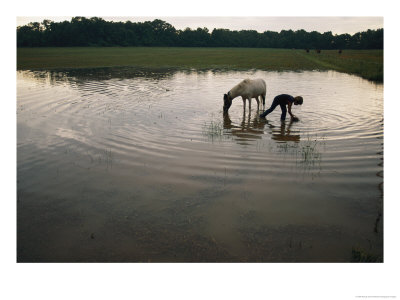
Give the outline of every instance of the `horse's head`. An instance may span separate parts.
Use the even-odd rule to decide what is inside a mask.
[[[230,94],[230,92],[226,93],[228,94],[224,94],[224,98],[222,99],[224,99],[223,112],[225,114],[227,113],[229,109],[232,104],[232,98]]]

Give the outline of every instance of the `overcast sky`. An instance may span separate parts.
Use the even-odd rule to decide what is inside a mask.
[[[176,17],[166,16],[146,17],[142,16],[136,17],[109,17],[99,16],[108,21],[123,21],[142,22],[159,18],[171,24],[177,29],[184,29],[188,27],[192,29],[207,27],[211,32],[215,28],[221,28],[233,30],[256,30],[261,33],[268,30],[280,32],[282,30],[296,30],[303,29],[307,31],[312,31],[325,32],[330,31],[334,34],[338,34],[347,33],[352,34],[370,29],[374,29],[383,28],[383,17],[275,17],[246,17],[242,16],[238,17]],[[57,22],[66,20],[70,21],[72,17],[66,17],[37,16],[33,17],[17,17],[17,26],[28,24],[30,22],[40,22],[47,19]],[[93,16],[87,16],[88,18]]]

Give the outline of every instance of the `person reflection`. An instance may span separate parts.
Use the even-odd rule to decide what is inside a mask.
[[[285,142],[292,141],[298,143],[300,140],[300,135],[298,134],[293,134],[291,128],[294,121],[292,118],[287,126],[285,121],[281,121],[280,127],[276,127],[272,125],[270,127],[271,129],[272,139],[279,142]]]

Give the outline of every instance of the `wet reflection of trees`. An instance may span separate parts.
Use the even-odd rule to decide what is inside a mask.
[[[138,78],[158,80],[170,79],[178,73],[181,73],[187,75],[197,74],[202,75],[212,74],[214,76],[218,74],[233,74],[239,71],[234,71],[226,69],[189,69],[167,68],[152,68],[127,66],[128,67],[109,67],[87,68],[64,68],[45,70],[23,70],[17,71],[23,74],[23,76],[52,84],[60,84],[60,82],[68,82],[75,83],[83,81],[101,81],[113,79],[134,79]]]
[[[68,86],[73,90],[78,90],[84,96],[103,95],[108,96],[110,100],[122,97],[129,95],[136,94],[140,97],[144,97],[153,94],[158,95],[169,91],[171,88],[163,83],[174,77],[178,70],[174,69],[158,69],[125,67],[108,67],[106,68],[70,69],[65,69],[33,71],[20,71],[23,77],[33,79],[39,84],[55,86]],[[129,83],[125,80],[131,80]],[[148,81],[145,85],[142,83]]]
[[[173,77],[180,70],[176,69],[164,68],[160,69],[131,67],[105,67],[103,68],[68,69],[43,70],[31,71],[21,71],[24,77],[30,77],[34,79],[52,84],[60,84],[60,82],[78,83],[84,81],[101,81],[113,79],[129,79],[140,78],[158,80],[167,79]]]

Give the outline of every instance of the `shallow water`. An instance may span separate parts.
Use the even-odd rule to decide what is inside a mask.
[[[383,85],[372,83],[355,76],[334,72],[197,71],[153,70],[125,68],[41,71],[17,71],[17,261],[105,261],[136,262],[143,261],[198,262],[202,261],[321,262],[352,261],[352,248],[377,257],[383,258]],[[279,107],[264,120],[259,119],[256,102],[244,112],[241,98],[234,100],[227,117],[222,114],[223,94],[240,81],[246,78],[264,78],[267,83],[266,107],[270,105],[274,96],[281,93],[304,96],[304,105],[292,108],[301,121],[281,123]]]

